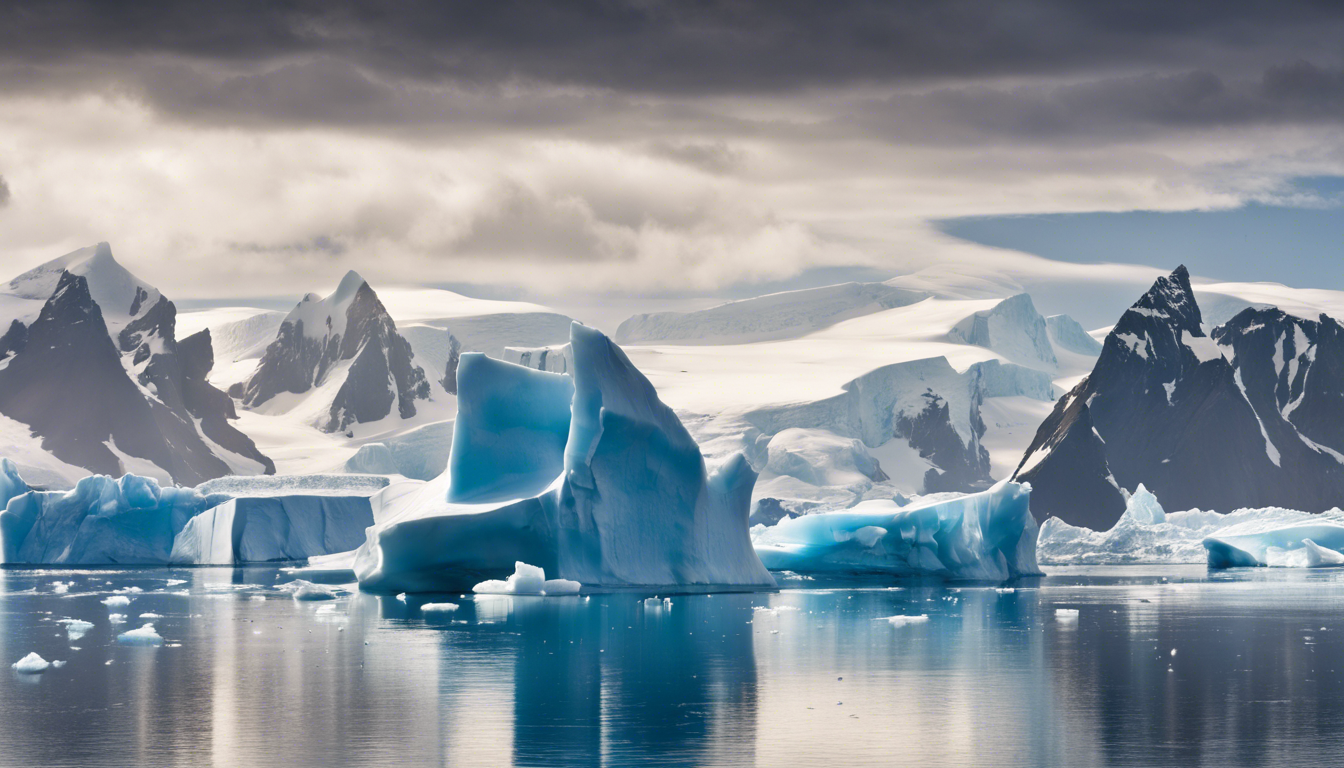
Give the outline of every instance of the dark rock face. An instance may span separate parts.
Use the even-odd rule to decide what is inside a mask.
[[[441,382],[441,384],[447,393],[456,395],[458,393],[457,386],[457,371],[460,363],[461,349],[461,344],[455,337],[451,337],[448,358],[445,367],[445,375]]]
[[[402,419],[416,415],[415,400],[430,398],[430,386],[422,369],[414,365],[411,345],[397,333],[394,322],[369,285],[361,280],[346,308],[344,332],[333,332],[335,324],[329,315],[321,338],[305,327],[302,318],[286,319],[252,377],[229,392],[249,406],[261,405],[282,392],[302,393],[324,383],[340,362],[352,361],[330,407],[329,418],[321,427],[326,432],[342,431],[354,423],[376,421],[390,415],[394,402]]]
[[[990,458],[987,450],[976,440],[966,445],[952,424],[948,403],[940,396],[930,390],[922,394],[926,401],[924,409],[914,416],[900,414],[895,421],[895,437],[906,439],[921,457],[936,465],[938,469],[929,469],[924,476],[924,493],[980,490],[990,486]],[[972,426],[977,438],[983,437],[985,427],[979,415],[980,398],[976,397],[972,407]]]
[[[0,373],[0,412],[27,425],[43,439],[43,448],[63,461],[103,474],[119,475],[127,469],[108,445],[109,440],[122,453],[146,460],[165,470],[176,482],[191,485],[232,472],[199,435],[193,418],[205,423],[234,417],[231,400],[203,380],[210,364],[199,377],[188,374],[174,339],[175,307],[163,298],[119,333],[120,351],[111,341],[101,310],[91,297],[85,277],[64,273],[34,324],[27,331],[27,342]],[[256,459],[272,473],[275,467],[250,440],[225,423],[226,430],[237,434],[233,440],[210,438],[233,451]],[[155,396],[148,398],[123,367],[122,354],[129,355],[139,384]],[[223,398],[229,409],[222,414],[217,398],[211,406],[209,393]],[[200,372],[200,361],[195,359],[192,371]]]
[[[1226,512],[1245,507],[1280,506],[1319,512],[1339,505],[1344,491],[1344,416],[1340,411],[1344,366],[1344,334],[1333,319],[1299,320],[1274,309],[1247,310],[1206,336],[1185,268],[1159,280],[1120,320],[1107,338],[1092,374],[1060,402],[1039,430],[1014,477],[1033,485],[1032,508],[1039,519],[1055,515],[1070,523],[1103,530],[1114,524],[1125,508],[1121,488],[1132,489],[1142,482],[1171,510],[1201,508]]]
[[[229,422],[238,418],[232,398],[209,383],[207,378],[213,366],[214,357],[209,329],[205,329],[177,343],[177,354],[182,374],[181,392],[183,404],[188,412],[198,420],[201,432],[209,439],[226,450],[251,459],[262,465],[264,474],[275,474],[274,462],[259,450],[253,441]]]
[[[27,342],[27,327],[17,320],[13,320],[4,335],[0,335],[0,361],[16,353],[22,351]]]
[[[184,422],[163,404],[148,399],[126,374],[96,303],[91,299],[85,279],[64,272],[55,291],[29,329],[28,345],[0,372],[0,412],[30,426],[43,440],[43,447],[63,461],[106,474],[120,474],[124,467],[107,444],[110,440],[122,453],[148,460],[165,469],[176,481],[191,484],[229,473],[229,467],[209,451],[189,422]]]

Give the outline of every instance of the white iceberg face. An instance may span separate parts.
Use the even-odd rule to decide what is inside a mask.
[[[132,630],[119,634],[117,638],[118,643],[129,645],[160,646],[165,641],[156,631],[153,623],[146,623],[138,629]]]
[[[1035,556],[1036,523],[1028,508],[1029,487],[1003,481],[988,491],[945,500],[900,507],[889,501],[866,501],[849,510],[816,514],[782,520],[773,527],[759,526],[752,531],[756,551],[769,569],[803,574],[824,573],[885,573],[897,575],[934,575],[960,579],[999,580],[1040,573]]]
[[[379,519],[355,558],[354,569],[363,589],[381,592],[463,591],[483,581],[507,579],[517,562],[528,563],[568,581],[594,585],[673,585],[677,584],[774,585],[752,549],[746,523],[754,474],[740,454],[709,472],[694,440],[624,353],[599,332],[574,324],[571,328],[572,378],[464,354],[459,367],[459,421],[446,474],[414,489],[390,488],[374,501]]]
[[[1344,521],[1335,509],[1322,515],[1305,515],[1307,520],[1284,521],[1271,518],[1251,521],[1228,527],[1203,540],[1209,568],[1252,567],[1262,566],[1279,567],[1331,567],[1344,565]]]
[[[523,562],[515,562],[515,572],[505,581],[492,580],[484,581],[474,586],[472,591],[478,594],[540,595],[568,595],[577,594],[581,588],[581,584],[575,581],[562,579],[546,580],[544,570]]]
[[[1320,514],[1277,508],[1243,509],[1227,514],[1197,510],[1166,513],[1154,495],[1141,486],[1128,500],[1125,513],[1110,530],[1101,532],[1068,524],[1054,517],[1041,524],[1036,556],[1046,564],[1203,563],[1215,568],[1255,566],[1318,567],[1335,564],[1331,555],[1344,547],[1344,514],[1336,510]]]
[[[43,672],[52,665],[35,652],[31,652],[19,661],[12,664],[12,668],[20,674],[35,674]]]

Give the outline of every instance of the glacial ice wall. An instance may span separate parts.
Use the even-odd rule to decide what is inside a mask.
[[[99,475],[82,478],[69,492],[29,491],[12,463],[0,460],[0,563],[82,565],[230,564],[296,559],[350,550],[363,542],[364,530],[374,522],[368,493],[287,493],[240,497],[203,488],[161,487],[155,479],[131,475],[115,478]],[[266,478],[272,484],[304,478]]]
[[[363,589],[383,592],[465,590],[482,581],[507,578],[519,560],[542,568],[550,575],[595,586],[700,584],[769,586],[774,582],[752,549],[746,522],[755,474],[740,454],[710,471],[695,441],[623,352],[603,334],[575,323],[571,328],[572,375],[561,376],[467,354],[459,367],[459,418],[447,474],[414,490],[395,489],[396,498],[374,499],[380,518],[356,556],[353,567]]]
[[[1003,481],[989,490],[961,497],[901,507],[892,501],[868,500],[849,510],[814,514],[779,521],[774,527],[757,526],[752,533],[757,553],[768,569],[806,574],[827,573],[877,573],[897,575],[928,575],[959,579],[1000,581],[1020,576],[1040,574],[1035,555],[1037,525],[1029,510],[1029,487]]]

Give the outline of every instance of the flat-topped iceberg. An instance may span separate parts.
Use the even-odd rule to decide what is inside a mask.
[[[12,564],[106,565],[111,564],[228,564],[296,559],[350,550],[363,542],[364,530],[374,522],[369,494],[386,483],[361,489],[333,489],[273,496],[262,495],[233,498],[230,494],[178,487],[161,487],[155,479],[129,474],[119,478],[96,475],[82,478],[70,492],[29,491],[10,461],[0,463],[0,563]]]
[[[594,586],[705,584],[771,586],[774,581],[752,549],[746,521],[755,474],[740,454],[710,471],[695,441],[622,351],[603,334],[575,323],[571,328],[571,374],[553,374],[468,353],[460,358],[458,373],[459,412],[448,469],[440,478],[409,491],[397,485],[374,499],[377,521],[355,558],[354,570],[362,589],[381,592],[464,591],[483,581],[507,579],[518,561],[531,564],[556,577]]]
[[[1236,567],[1336,567],[1344,564],[1344,519],[1334,511],[1321,515],[1305,515],[1309,519],[1286,522],[1281,519],[1254,520],[1228,527],[1203,540],[1209,567],[1218,569]]]
[[[986,492],[900,507],[894,501],[868,500],[848,510],[813,514],[780,521],[776,526],[757,526],[752,532],[756,552],[769,570],[805,574],[828,573],[878,573],[898,575],[928,575],[959,579],[1000,581],[1020,576],[1040,575],[1035,552],[1037,525],[1029,510],[1029,486],[1003,481]]]
[[[272,497],[247,497],[228,500],[192,518],[175,538],[170,557],[172,563],[226,565],[241,563],[294,560],[353,549],[363,541],[365,529],[374,524],[369,498],[362,496],[325,496],[293,495]]]

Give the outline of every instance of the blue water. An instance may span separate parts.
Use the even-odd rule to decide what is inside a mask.
[[[643,594],[618,593],[579,598],[434,597],[462,604],[457,612],[426,618],[411,600],[354,594],[329,603],[299,603],[271,587],[285,577],[273,569],[152,569],[92,572],[0,570],[0,657],[7,666],[31,651],[69,664],[35,676],[0,672],[0,766],[238,765],[855,766],[1327,765],[1344,761],[1344,573],[1261,569],[1210,575],[1201,567],[1060,568],[1009,593],[988,588],[791,581],[776,593],[673,595],[671,609],[645,607]],[[115,633],[139,626],[146,611],[168,644],[155,648],[117,645]],[[125,625],[112,626],[100,599],[135,586]],[[62,617],[89,619],[96,627],[70,648]],[[928,614],[927,623],[893,627],[884,616]],[[52,592],[57,580],[74,582],[66,596]],[[1057,617],[1056,608],[1077,608],[1076,621]]]

